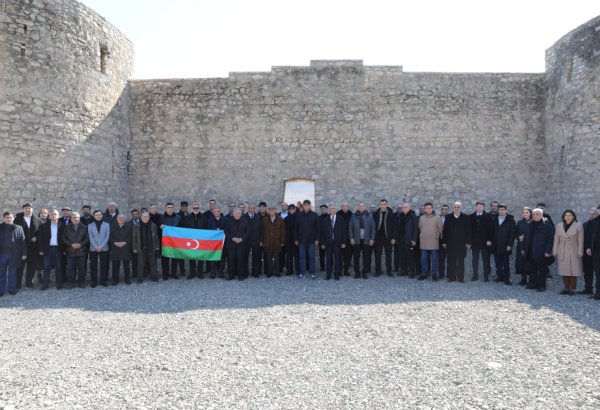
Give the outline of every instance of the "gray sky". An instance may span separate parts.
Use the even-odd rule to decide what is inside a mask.
[[[501,1],[467,0],[392,1],[374,0],[307,0],[297,1],[273,0],[82,0],[89,6],[112,22],[136,45],[135,78],[171,78],[226,77],[229,72],[252,71],[269,71],[271,66],[288,65],[308,65],[311,59],[362,59],[366,65],[402,65],[406,71],[479,72],[544,72],[544,51],[563,35],[600,14],[600,0],[505,0]]]

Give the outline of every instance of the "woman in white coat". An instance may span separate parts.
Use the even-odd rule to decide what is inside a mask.
[[[577,222],[575,211],[569,210],[565,210],[562,216],[562,222],[557,225],[554,238],[553,253],[557,260],[558,272],[563,281],[564,289],[559,293],[563,294],[574,295],[577,284],[577,277],[582,275],[583,265],[584,239],[584,232],[582,224]]]

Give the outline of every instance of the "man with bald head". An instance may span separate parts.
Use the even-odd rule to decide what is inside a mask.
[[[442,247],[446,250],[447,258],[447,274],[449,283],[457,280],[462,283],[464,282],[464,260],[468,249],[471,245],[471,222],[468,216],[462,212],[462,203],[457,201],[453,205],[453,213],[445,217],[442,236]]]

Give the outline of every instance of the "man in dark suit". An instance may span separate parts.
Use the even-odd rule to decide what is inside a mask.
[[[286,239],[285,243],[286,251],[286,275],[291,275],[299,272],[299,254],[298,247],[295,243],[295,234],[296,212],[296,207],[293,203],[288,206],[288,214],[284,220],[286,229]]]
[[[249,230],[249,234],[246,246],[246,253],[244,264],[246,274],[248,270],[248,263],[251,256],[251,267],[250,271],[253,277],[258,278],[263,270],[262,258],[263,254],[261,248],[263,245],[261,241],[262,235],[262,219],[256,213],[256,206],[252,203],[248,203],[248,212],[243,217],[247,222]]]
[[[322,218],[320,230],[320,241],[321,249],[325,251],[326,263],[326,280],[330,280],[333,272],[334,280],[339,280],[342,270],[342,252],[347,246],[348,237],[347,230],[347,223],[342,216],[337,215],[337,209],[335,205],[329,206],[329,214],[327,218]]]
[[[106,210],[103,214],[102,220],[106,222],[110,225],[112,225],[115,221],[116,223],[117,216],[119,215],[119,211],[116,203],[111,201],[107,204],[107,208]]]
[[[350,276],[350,268],[352,260],[353,254],[353,248],[350,243],[349,235],[347,235],[347,239],[346,246],[342,249],[343,271],[344,276]],[[348,231],[350,222],[352,217],[353,213],[350,209],[348,201],[341,204],[341,210],[337,211],[337,216],[341,217],[345,221],[346,225],[346,231]]]
[[[119,284],[120,265],[123,265],[124,275],[124,280],[127,285],[131,285],[130,274],[130,261],[132,252],[133,230],[133,225],[126,222],[125,214],[119,214],[114,224],[110,226],[109,245],[110,243],[111,249],[110,258],[112,262],[112,281],[113,285]]]
[[[380,276],[382,273],[381,260],[383,251],[385,250],[386,272],[389,277],[393,276],[392,269],[392,241],[394,233],[395,217],[391,208],[389,207],[386,199],[381,199],[380,204],[380,208],[376,210],[373,214],[375,225],[376,234],[374,247],[375,259],[375,276]]]
[[[442,239],[440,236],[440,243],[438,255],[438,262],[439,278],[442,279],[445,277],[446,269],[446,251],[442,245]],[[443,204],[440,209],[440,219],[443,225],[448,215],[449,207],[447,204]]]
[[[69,207],[62,207],[61,211],[62,215],[59,220],[61,224],[63,224],[66,229],[71,223],[71,217],[72,209]],[[62,246],[61,266],[62,266],[63,283],[67,283],[67,250]],[[86,268],[87,270],[87,265]]]
[[[328,206],[324,204],[323,204],[321,205],[320,206],[320,212],[319,216],[320,220],[320,225],[324,219],[329,219],[329,213]],[[325,271],[325,256],[326,252],[319,248],[319,263],[320,271]]]
[[[27,260],[17,268],[16,285],[17,290],[21,290],[23,274],[26,264],[26,271],[25,286],[28,288],[33,288],[33,279],[35,271],[37,255],[37,244],[39,229],[41,224],[41,220],[33,214],[33,206],[28,202],[23,205],[23,212],[18,213],[14,220],[14,224],[21,226],[24,232],[27,246]]]
[[[475,205],[475,211],[470,215],[471,229],[471,234],[472,264],[473,272],[472,281],[478,281],[479,256],[481,255],[483,264],[484,281],[488,283],[491,270],[490,257],[490,252],[492,244],[493,227],[491,215],[484,211],[485,204],[479,200]]]
[[[395,223],[394,236],[392,240],[392,246],[397,242],[400,244],[400,271],[399,276],[408,276],[414,279],[416,272],[415,257],[418,235],[418,218],[409,203],[403,203],[401,207],[401,212],[397,215]]]
[[[207,229],[208,225],[207,218],[200,211],[200,204],[197,202],[193,202],[192,207],[192,212],[186,215],[183,219],[182,226],[189,229]],[[196,277],[203,279],[204,277],[204,261],[200,260],[189,260],[189,274],[187,275],[187,279],[192,279]]]
[[[512,251],[516,233],[516,224],[513,216],[507,213],[507,207],[503,204],[498,204],[498,214],[493,219],[493,224],[492,245],[491,250],[494,256],[496,271],[496,277],[495,282],[503,282],[508,285],[512,284],[510,280],[510,271],[509,258]]]
[[[14,224],[14,215],[10,212],[4,212],[3,217],[3,222],[0,226],[0,296],[4,296],[5,290],[11,295],[17,295],[16,282],[16,276],[17,270],[26,259],[28,252],[25,235],[21,226]]]
[[[459,202],[455,202],[453,206],[453,214],[446,216],[442,236],[442,246],[447,252],[447,274],[449,283],[457,280],[462,283],[464,282],[464,261],[467,250],[471,245],[471,224],[468,216],[461,212],[463,205]]]
[[[63,289],[63,272],[67,269],[62,264],[61,258],[63,251],[63,247],[61,241],[66,226],[59,221],[59,214],[57,210],[53,209],[49,214],[49,221],[41,225],[39,233],[38,248],[39,255],[43,257],[43,264],[44,270],[41,290],[48,290],[50,283],[50,272],[54,265],[56,286],[57,289]]]
[[[236,275],[240,281],[246,279],[246,270],[243,265],[244,263],[246,252],[246,243],[248,238],[249,232],[247,221],[242,218],[242,213],[239,208],[235,208],[231,219],[226,222],[224,231],[226,240],[225,245],[228,249],[227,255],[228,259],[228,273],[227,280],[232,280]]]

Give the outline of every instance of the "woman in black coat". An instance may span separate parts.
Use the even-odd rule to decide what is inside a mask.
[[[517,250],[516,253],[515,268],[516,274],[522,275],[522,280],[518,283],[523,286],[527,284],[527,277],[528,273],[527,268],[527,235],[529,231],[529,227],[532,217],[532,210],[528,207],[524,207],[522,210],[522,219],[517,222],[516,229]],[[525,250],[525,255],[521,252]]]

